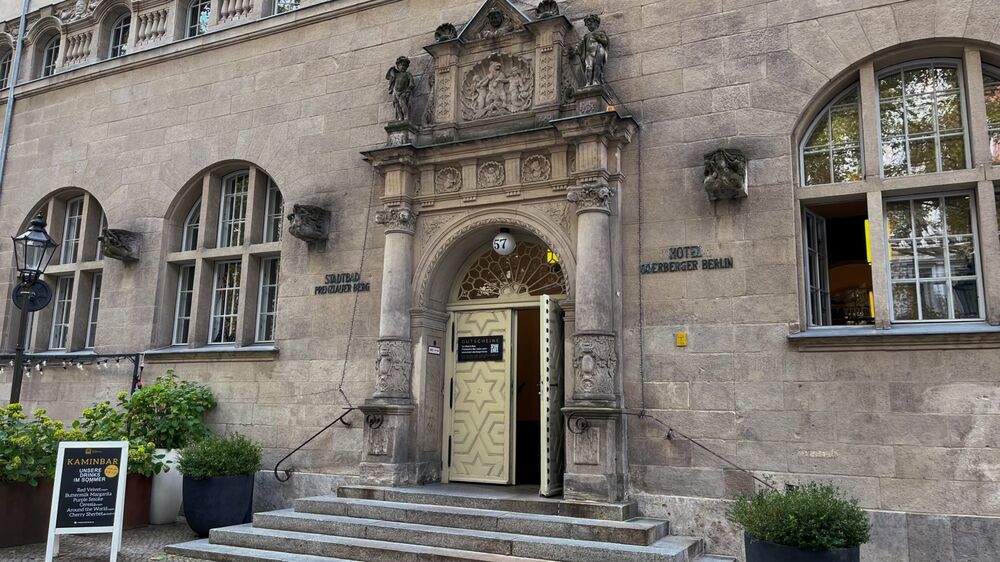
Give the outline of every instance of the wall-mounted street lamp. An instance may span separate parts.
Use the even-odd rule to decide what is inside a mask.
[[[31,221],[28,230],[12,239],[14,244],[15,263],[18,274],[18,282],[12,294],[12,302],[20,310],[19,315],[11,391],[10,404],[19,403],[24,366],[23,361],[28,315],[42,309],[50,303],[52,296],[51,287],[41,279],[55,252],[58,245],[45,230],[46,222],[40,214]]]

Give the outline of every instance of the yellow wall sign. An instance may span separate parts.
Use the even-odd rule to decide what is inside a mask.
[[[676,335],[676,347],[686,347],[687,345],[688,336],[686,332],[678,332]]]

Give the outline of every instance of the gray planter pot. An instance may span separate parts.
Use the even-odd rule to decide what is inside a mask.
[[[749,534],[744,533],[746,556],[747,562],[860,562],[860,547],[847,548],[828,551],[811,551],[773,543],[752,538]]]

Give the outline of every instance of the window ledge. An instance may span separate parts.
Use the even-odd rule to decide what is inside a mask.
[[[214,345],[212,346],[194,347],[174,346],[149,350],[145,351],[145,361],[149,363],[173,363],[182,362],[186,363],[222,360],[234,362],[257,362],[274,361],[279,351],[275,345],[257,345],[241,347]]]
[[[815,328],[789,335],[788,342],[800,351],[824,351],[909,350],[932,349],[1000,349],[1000,326],[994,326],[984,323],[976,323],[920,324],[894,325],[889,329],[877,329],[868,326],[860,327]]]

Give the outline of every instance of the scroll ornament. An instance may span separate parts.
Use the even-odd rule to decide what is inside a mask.
[[[584,183],[580,188],[567,194],[567,200],[577,205],[580,210],[609,210],[609,205],[610,201],[615,195],[615,189],[603,181],[594,181],[592,182]]]
[[[392,231],[401,231],[413,234],[415,228],[417,213],[406,207],[395,207],[393,208],[385,208],[376,212],[375,219],[377,224],[385,226],[387,232]]]

